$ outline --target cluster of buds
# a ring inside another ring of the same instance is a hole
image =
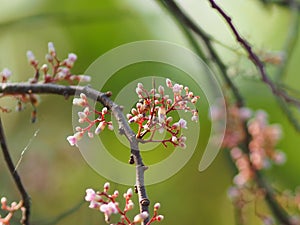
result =
[[[34,77],[30,81],[31,83],[35,83],[39,81],[40,71],[43,75],[42,83],[55,83],[63,81],[67,81],[70,85],[80,81],[85,82],[90,82],[91,79],[90,76],[84,75],[75,75],[71,73],[71,69],[72,69],[77,58],[76,54],[72,53],[69,53],[67,58],[63,60],[59,60],[54,46],[52,42],[48,42],[48,52],[45,57],[48,64],[44,64],[39,67],[39,63],[36,59],[32,51],[27,51],[27,57],[30,64],[34,69],[35,73]]]
[[[235,105],[227,106],[227,125],[223,142],[222,147],[230,150],[231,157],[236,166],[238,173],[233,180],[234,186],[230,188],[228,194],[233,203],[238,210],[239,214],[239,218],[243,224],[245,220],[243,213],[244,207],[252,202],[252,203],[257,204],[258,200],[265,198],[265,192],[256,186],[253,181],[256,175],[255,171],[268,168],[273,164],[283,164],[285,161],[285,157],[284,153],[276,148],[276,146],[281,137],[281,128],[277,125],[269,124],[266,112],[260,110],[253,112],[249,109],[245,108],[241,108]],[[273,218],[267,213],[261,213],[256,210],[255,213],[258,218],[260,218],[263,224],[275,224]],[[218,106],[214,106],[211,110],[212,119],[216,121],[220,118],[222,118],[221,111]],[[247,150],[243,149],[245,142],[248,143]]]
[[[132,108],[131,113],[127,114],[128,122],[138,124],[138,130],[136,136],[139,139],[143,139],[148,132],[151,136],[146,140],[141,141],[144,143],[149,142],[160,142],[166,147],[168,142],[174,145],[172,146],[178,146],[182,148],[186,148],[186,137],[182,135],[182,129],[187,129],[187,121],[181,118],[178,121],[174,122],[170,112],[181,110],[187,112],[191,112],[192,115],[191,120],[197,122],[198,120],[198,111],[195,109],[190,107],[189,105],[195,105],[200,96],[194,96],[193,92],[189,91],[189,88],[177,83],[173,85],[170,79],[166,79],[166,86],[173,92],[171,97],[165,93],[164,87],[160,85],[157,90],[154,88],[149,91],[145,89],[143,83],[138,83],[136,90],[139,100],[135,108]],[[154,140],[153,137],[157,131],[162,134],[165,130],[169,135],[165,140]]]
[[[1,200],[1,208],[4,212],[5,211],[9,213],[4,217],[1,217],[1,214],[0,217],[0,225],[9,225],[10,223],[10,221],[16,211],[20,210],[24,213],[25,212],[25,208],[23,207],[23,203],[21,200],[19,203],[13,202],[9,205],[8,206],[7,199],[4,197],[2,197]]]
[[[117,214],[121,216],[115,224],[122,225],[130,225],[139,224],[143,222],[149,218],[149,213],[145,211],[137,214],[134,217],[132,221],[127,215],[127,212],[134,208],[134,204],[132,200],[133,192],[131,188],[128,189],[126,193],[122,194],[125,200],[125,205],[123,210],[120,208],[119,203],[115,200],[119,197],[119,193],[116,189],[111,195],[108,192],[110,188],[110,184],[108,182],[104,184],[103,191],[97,191],[97,192],[92,189],[87,189],[86,192],[85,200],[89,202],[89,208],[96,209],[103,213],[104,213],[105,221],[108,223],[113,224],[110,222],[113,214]],[[161,204],[157,203],[154,206],[154,213],[152,217],[148,221],[146,225],[148,225],[155,221],[159,221],[163,220],[163,216],[157,214],[159,208]]]
[[[34,74],[33,78],[29,79],[29,82],[33,84],[38,82],[45,83],[56,83],[62,81],[68,82],[69,84],[73,84],[80,81],[84,82],[88,82],[91,80],[90,76],[84,75],[73,75],[70,70],[72,69],[77,58],[77,56],[73,53],[68,54],[68,57],[62,61],[58,59],[56,51],[52,42],[48,42],[48,52],[46,55],[46,59],[49,64],[44,64],[40,67],[38,61],[35,57],[32,51],[27,51],[27,56],[29,63],[34,69]],[[32,104],[33,109],[31,117],[31,121],[35,123],[37,112],[36,107],[40,101],[38,96],[29,92],[28,94],[12,95],[17,101],[16,111],[20,111],[23,110],[25,105],[28,103]],[[5,68],[0,72],[1,83],[7,83],[12,74],[12,73],[9,69]],[[10,110],[0,106],[0,109],[4,112],[9,112]],[[40,73],[44,74],[43,75],[43,79],[40,79]]]
[[[98,111],[94,109],[89,105],[87,97],[84,93],[81,93],[79,97],[80,98],[74,98],[73,101],[73,105],[79,106],[83,108],[83,111],[78,112],[78,118],[79,116],[78,122],[81,123],[85,123],[89,124],[85,127],[76,126],[75,130],[75,134],[71,136],[68,136],[67,139],[71,146],[77,145],[77,142],[82,138],[85,133],[87,133],[90,138],[94,138],[94,134],[98,135],[101,132],[107,127],[109,130],[113,130],[113,126],[111,121],[106,121],[106,115],[110,113],[109,112],[107,108],[105,107],[100,111]],[[90,119],[89,116],[92,115],[97,115],[97,119]],[[93,132],[92,129],[96,126],[95,130]]]
[[[253,179],[254,174],[254,170],[259,170],[268,168],[273,164],[279,165],[284,163],[286,159],[284,153],[276,148],[276,146],[281,137],[281,128],[277,125],[269,125],[268,118],[266,112],[259,110],[253,113],[250,109],[244,108],[240,108],[234,105],[227,107],[227,125],[223,142],[221,147],[230,149],[231,157],[235,163],[239,173],[234,179],[234,183],[239,186],[242,186]],[[246,135],[246,131],[250,136],[250,141],[248,146],[249,152],[245,153],[239,146],[245,141]],[[221,117],[217,106],[213,106],[211,110],[212,119],[216,121]],[[245,123],[247,126],[245,129]]]

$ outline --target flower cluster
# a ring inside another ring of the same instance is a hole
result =
[[[240,108],[235,105],[227,106],[227,125],[223,142],[221,147],[230,149],[231,158],[233,159],[239,172],[234,179],[234,183],[239,186],[243,186],[249,181],[251,181],[254,175],[254,170],[259,170],[268,168],[273,164],[283,164],[285,161],[285,154],[276,148],[276,146],[281,137],[281,130],[279,125],[269,125],[267,113],[261,110],[254,112],[247,108]],[[211,108],[212,120],[218,120],[221,110],[218,110],[217,105]],[[248,146],[249,153],[242,150],[240,146],[245,140],[247,133],[251,136],[249,138],[250,140]]]
[[[113,126],[111,121],[107,122],[105,116],[110,113],[109,112],[107,108],[105,107],[100,111],[98,111],[94,109],[89,105],[87,97],[84,93],[81,93],[79,98],[74,98],[73,101],[73,105],[79,106],[83,108],[83,111],[78,112],[78,118],[79,116],[78,122],[81,123],[88,123],[88,125],[87,126],[83,128],[79,126],[75,128],[76,132],[74,135],[66,137],[71,146],[77,145],[77,142],[83,137],[84,133],[88,132],[87,133],[90,138],[93,138],[95,133],[97,135],[107,127],[109,130],[113,130]],[[90,120],[89,115],[97,115],[97,119],[91,119]],[[92,129],[96,124],[97,126],[94,131],[92,133]]]
[[[48,64],[44,64],[40,66],[38,61],[35,57],[32,51],[27,51],[27,57],[29,64],[33,67],[35,72],[33,77],[29,79],[30,84],[41,83],[57,83],[63,81],[73,84],[80,81],[84,82],[88,82],[91,80],[90,76],[84,75],[75,75],[70,72],[73,67],[77,57],[74,53],[69,53],[67,58],[63,60],[58,59],[56,51],[52,42],[48,42],[48,52],[45,57]],[[32,122],[36,122],[36,116],[37,112],[36,107],[40,101],[38,95],[30,93],[26,94],[12,95],[17,101],[16,111],[19,111],[23,110],[25,104],[29,103],[32,105],[33,109],[31,118]],[[12,74],[11,70],[4,68],[0,73],[1,83],[7,83]],[[0,106],[0,109],[4,112],[9,112],[10,110]],[[41,72],[44,78],[40,79],[40,76]]]
[[[127,216],[127,212],[134,208],[134,204],[132,200],[133,192],[131,188],[126,191],[123,196],[125,200],[125,205],[123,210],[120,208],[119,203],[115,200],[119,197],[119,193],[117,190],[112,193],[114,194],[109,194],[108,192],[110,188],[110,184],[108,182],[104,184],[103,192],[96,191],[92,189],[87,189],[86,192],[85,200],[90,203],[89,208],[96,209],[103,213],[105,218],[105,222],[110,223],[112,214],[120,214],[119,222],[113,224],[124,225],[128,224],[132,225],[141,223],[149,217],[149,213],[145,211],[138,214],[134,216],[133,221]],[[158,215],[157,212],[160,207],[159,203],[154,204],[154,212],[153,216],[149,220],[146,225],[148,225],[155,221],[160,221],[164,218],[162,215]]]
[[[13,202],[9,205],[8,206],[7,199],[4,197],[2,197],[1,200],[1,208],[4,212],[5,211],[9,213],[4,217],[2,218],[0,214],[0,225],[9,225],[10,223],[10,221],[16,211],[20,210],[24,213],[25,210],[23,206],[23,202],[21,200],[19,203]]]
[[[187,129],[187,121],[181,118],[178,121],[174,122],[170,112],[182,110],[186,112],[191,112],[192,115],[191,120],[197,122],[198,120],[198,111],[190,107],[189,104],[194,106],[199,98],[199,96],[195,96],[189,89],[189,88],[179,84],[173,84],[170,79],[166,79],[166,85],[172,92],[172,97],[165,93],[164,87],[160,85],[157,90],[154,88],[149,91],[145,89],[143,83],[138,83],[136,90],[139,100],[135,108],[132,108],[131,113],[127,114],[128,122],[137,124],[138,126],[136,137],[140,139],[144,138],[146,134],[150,134],[149,139],[143,141],[143,143],[148,142],[161,142],[165,147],[169,143],[182,148],[186,148],[186,137],[182,135],[181,130],[183,129]],[[163,140],[154,140],[153,138],[157,131],[160,133],[166,131],[170,136]]]
[[[230,188],[228,194],[236,208],[239,209],[240,224],[243,224],[245,220],[243,213],[243,209],[254,200],[254,204],[265,198],[265,192],[256,186],[254,182],[256,171],[268,168],[273,164],[283,164],[285,161],[285,157],[284,153],[276,148],[276,146],[281,137],[281,128],[277,125],[269,124],[266,112],[260,110],[253,112],[247,108],[241,108],[234,105],[227,106],[227,125],[223,142],[222,147],[230,150],[230,155],[239,173],[233,179],[234,186]],[[256,216],[260,218],[263,224],[274,224],[273,218],[267,213],[261,213],[256,210],[255,212]],[[211,114],[213,120],[217,121],[221,116],[221,111],[217,106],[213,106]],[[248,143],[248,146],[243,146],[243,143]]]
[[[90,76],[84,75],[75,75],[71,73],[71,69],[73,68],[74,64],[77,59],[77,55],[73,53],[69,53],[67,58],[61,61],[57,56],[55,48],[52,42],[48,42],[48,52],[45,57],[48,64],[44,64],[39,67],[39,63],[36,59],[32,51],[27,51],[27,57],[30,64],[35,70],[35,76],[30,81],[31,83],[35,83],[39,81],[40,71],[43,75],[42,83],[56,83],[62,81],[66,81],[70,84],[74,84],[74,82],[82,81],[83,82],[90,82],[91,79]]]

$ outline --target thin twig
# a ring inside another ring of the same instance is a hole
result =
[[[300,107],[300,100],[295,98],[295,97],[289,95],[283,90],[278,87],[269,77],[266,71],[265,67],[263,63],[258,56],[253,50],[251,46],[248,41],[243,38],[242,37],[239,33],[235,26],[233,25],[231,17],[227,15],[225,11],[213,0],[209,0],[211,7],[217,10],[219,14],[223,17],[233,33],[238,43],[242,44],[241,45],[248,54],[249,59],[250,59],[257,68],[261,77],[262,81],[268,85],[273,93],[287,102],[295,105]]]
[[[103,93],[96,90],[88,86],[67,86],[55,84],[43,84],[35,83],[37,84],[21,83],[5,83],[0,86],[0,92],[5,96],[21,94],[55,94],[64,96],[66,98],[73,95],[83,93],[88,97],[94,100],[99,102],[111,110],[118,123],[119,129],[122,134],[124,134],[130,143],[131,153],[133,157],[136,168],[136,189],[138,193],[139,199],[140,211],[143,212],[144,211],[149,212],[149,206],[150,202],[147,196],[146,191],[144,184],[144,173],[147,168],[144,164],[139,150],[139,143],[137,139],[136,140],[136,135],[130,127],[122,111],[121,107],[116,104],[109,98],[107,93]],[[144,221],[145,225],[148,221],[147,219]]]
[[[244,104],[244,100],[239,91],[234,84],[230,78],[227,73],[227,68],[213,46],[212,42],[213,38],[209,35],[199,26],[194,23],[191,18],[188,17],[176,3],[172,0],[158,0],[163,3],[170,13],[183,25],[187,27],[200,37],[204,44],[210,56],[209,56],[213,62],[215,62],[220,71],[222,76],[225,81],[226,85],[229,87],[233,94],[236,100],[236,104],[239,106],[243,106]]]
[[[29,225],[30,223],[30,197],[27,192],[24,186],[18,173],[15,169],[15,166],[10,155],[9,150],[7,145],[2,122],[0,116],[0,138],[1,146],[5,161],[10,172],[22,197],[23,202],[23,206],[25,209],[21,222],[24,225]]]

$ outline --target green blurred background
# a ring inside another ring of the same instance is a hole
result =
[[[43,62],[49,40],[55,44],[59,57],[64,58],[71,51],[79,56],[73,72],[79,74],[84,72],[92,62],[105,52],[122,44],[135,41],[152,39],[170,41],[192,49],[172,18],[154,1],[124,0],[98,1],[94,0],[80,1],[63,0],[59,1],[15,0],[0,0],[0,69],[7,67],[13,71],[12,81],[26,81],[34,71],[27,65],[26,50],[32,50],[39,61]],[[71,99],[67,100],[56,96],[42,96],[42,101],[38,108],[38,121],[34,124],[30,123],[31,106],[29,106],[21,113],[1,114],[13,160],[17,162],[23,149],[32,140],[18,170],[32,198],[32,225],[52,224],[105,224],[101,213],[88,209],[88,202],[80,206],[87,187],[101,188],[106,180],[89,167],[82,157],[78,149],[69,146],[65,138],[72,133],[72,108]],[[234,210],[227,196],[227,189],[231,186],[234,173],[226,152],[221,152],[211,166],[203,172],[198,172],[198,165],[210,130],[207,118],[207,104],[204,97],[202,106],[200,103],[201,132],[202,138],[192,159],[174,176],[164,182],[147,187],[148,195],[153,204],[158,201],[163,205],[160,211],[166,218],[161,224],[191,224],[220,225],[234,224]],[[271,50],[280,50],[283,45],[291,14],[286,10],[275,6],[265,7],[257,1],[222,0],[222,4],[232,16],[241,33],[255,45],[256,49]],[[264,108],[270,113],[270,122],[282,124],[284,136],[278,147],[287,153],[288,162],[283,166],[274,168],[268,172],[269,177],[278,187],[295,189],[299,183],[299,137],[280,110],[268,89],[257,81],[238,77],[238,82],[247,98],[248,105],[254,109]],[[206,1],[188,1],[179,1],[183,8],[216,39],[227,45],[237,47],[229,30],[217,14],[211,9]],[[19,195],[0,155],[0,196],[7,196],[9,200],[19,200]],[[297,72],[300,66],[298,62],[300,50],[297,45],[288,68],[286,82],[295,88],[299,88],[300,79]],[[225,61],[230,64],[236,63],[237,57],[229,50],[221,46],[217,45]],[[55,222],[59,214],[78,206],[77,210],[72,214]],[[246,74],[255,70],[245,58],[241,63]],[[254,216],[253,208],[249,208],[249,224],[261,224]],[[1,99],[1,104],[13,108],[16,104],[10,99]],[[122,194],[129,187],[112,183],[112,189],[117,188]],[[158,72],[147,64],[145,73]],[[117,90],[121,88],[122,80],[113,87],[105,88]],[[101,80],[101,71],[98,72],[92,79]],[[122,151],[121,158],[126,161],[128,156]],[[18,224],[17,218],[12,224]],[[165,151],[162,155],[168,155]],[[172,74],[168,75],[172,79]]]

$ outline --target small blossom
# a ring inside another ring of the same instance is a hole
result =
[[[162,221],[164,218],[164,216],[163,215],[159,215],[154,218],[158,221]]]
[[[147,217],[148,219],[149,214],[145,211],[139,214],[134,217],[134,221],[132,222],[136,223],[140,223],[143,222]]]
[[[88,201],[97,201],[101,200],[101,196],[100,196],[97,194],[96,193],[94,190],[89,188],[90,189],[86,189],[86,193],[85,200]]]
[[[166,83],[167,87],[172,88],[173,85],[172,84],[171,80],[167,78],[166,81]]]
[[[166,111],[165,107],[161,106],[160,108],[159,106],[158,113],[158,117],[159,123],[163,123],[165,121],[166,117]]]
[[[110,221],[110,218],[111,214],[117,214],[118,212],[118,210],[116,204],[112,202],[107,203],[109,204],[102,204],[100,207],[100,211],[104,213],[105,217],[105,221],[108,222]]]
[[[180,94],[182,89],[182,86],[178,84],[176,84],[174,85],[172,91],[173,89],[174,94]]]
[[[126,197],[131,198],[133,194],[133,192],[131,188],[130,188],[127,190]]]
[[[79,81],[84,82],[90,82],[91,80],[91,76],[85,75],[77,75],[77,76],[79,79]]]
[[[103,186],[105,193],[108,189],[109,191],[110,185],[110,184],[111,183],[107,182],[104,184],[104,188]]]
[[[51,56],[55,57],[56,55],[56,51],[53,43],[51,42],[49,42],[48,45],[48,51]]]
[[[30,63],[36,60],[34,55],[32,51],[27,51],[26,56],[27,54],[27,58]]]
[[[107,128],[112,131],[113,129],[114,131],[114,128],[112,124],[110,123],[109,122]]]
[[[9,69],[5,68],[0,72],[0,76],[6,80],[12,75],[12,73]]]
[[[172,136],[171,140],[173,141],[171,142],[175,142],[173,143],[177,142],[177,137],[176,136]]]
[[[187,129],[187,123],[184,119],[180,119],[178,122],[179,126],[182,128]]]
[[[67,139],[71,146],[75,146],[73,145],[77,146],[77,142],[82,138],[83,134],[82,132],[77,132],[72,136],[68,136]]]
[[[73,53],[69,53],[68,56],[68,60],[72,62],[75,62],[77,59],[77,55]]]
[[[164,95],[164,87],[160,85],[158,88],[158,92],[162,95]]]
[[[98,125],[95,130],[95,134],[97,135],[101,133],[100,132],[104,130],[106,125],[104,121],[101,121]]]
[[[158,210],[160,207],[160,203],[155,203],[154,208],[154,210]]]
[[[137,86],[138,88],[143,89],[144,87],[142,83],[138,83]]]

